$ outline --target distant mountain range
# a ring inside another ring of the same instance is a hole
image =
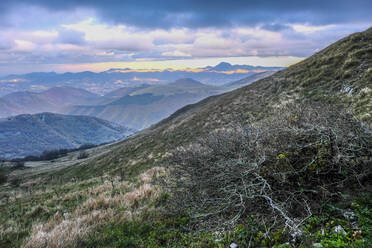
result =
[[[31,114],[45,112],[60,112],[65,107],[70,105],[93,104],[98,102],[99,96],[85,90],[69,87],[54,87],[50,89],[39,93],[23,91],[24,92],[17,92],[9,94],[0,98],[0,118],[5,117],[22,114]]]
[[[237,73],[240,69],[241,72],[246,71],[251,71],[255,72],[260,71],[265,71],[278,70],[285,69],[282,67],[267,67],[261,66],[241,65],[231,65],[230,63],[224,62],[222,62],[217,65],[213,67],[212,66],[208,66],[201,69],[203,69],[208,71],[227,72],[231,72],[236,71]]]
[[[44,151],[49,150],[65,148],[76,148],[84,144],[98,144],[115,141],[123,138],[133,133],[133,130],[97,118],[85,116],[71,116],[47,113],[43,113],[32,115],[22,115],[0,119],[0,158],[8,158],[22,157],[30,155],[38,155]]]
[[[239,80],[258,72],[284,69],[280,67],[269,67],[242,65],[233,65],[223,62],[213,67],[210,66],[196,69],[174,70],[170,69],[166,70],[134,70],[129,68],[121,69],[111,69],[103,72],[97,73],[87,71],[85,72],[56,74],[55,72],[38,72],[21,75],[11,75],[0,78],[0,96],[15,92],[22,91],[40,92],[51,88],[65,86],[81,88],[97,94],[103,95],[125,86],[134,86],[144,84],[166,84],[174,81],[180,78],[192,78],[205,84],[214,85],[220,85]]]
[[[171,83],[155,85],[145,84],[117,89],[103,96],[98,95],[85,90],[71,87],[54,87],[38,93],[25,91],[11,93],[0,98],[0,120],[0,158],[12,158],[30,155],[37,155],[46,150],[65,148],[75,148],[86,143],[99,144],[105,142],[109,142],[123,138],[137,130],[144,129],[165,118],[186,105],[191,104],[210,96],[219,94],[250,83],[273,73],[270,71],[262,73],[256,73],[242,80],[223,86],[217,86],[207,85],[190,78],[179,79]],[[41,112],[52,112],[60,114],[45,113]]]
[[[123,87],[110,92],[103,96],[92,93],[85,90],[69,87],[54,87],[48,90],[37,93],[24,91],[12,93],[0,98],[0,118],[22,114],[32,114],[44,112],[49,112],[73,115],[84,115],[97,117],[126,126],[133,129],[138,130],[148,127],[166,117],[185,105],[194,103],[204,98],[231,90],[242,86],[272,74],[275,71],[267,71],[269,72],[256,73],[244,79],[222,86],[217,86],[207,85],[190,78],[179,79],[171,83],[154,85],[146,84],[128,87]]]

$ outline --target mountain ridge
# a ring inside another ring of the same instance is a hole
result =
[[[128,68],[120,69],[111,69],[101,72],[79,72],[73,73],[69,72],[63,73],[42,73],[42,72],[17,75],[10,75],[0,78],[0,96],[19,91],[27,91],[38,92],[51,87],[60,86],[66,86],[82,88],[100,95],[103,95],[124,86],[134,86],[144,84],[164,84],[169,83],[181,78],[192,78],[205,84],[216,85],[221,85],[229,81],[235,81],[253,74],[258,71],[273,70],[282,69],[275,67],[261,67],[238,65],[231,65],[232,71],[216,70],[211,67],[193,69],[175,70],[171,69],[163,70],[137,70]]]

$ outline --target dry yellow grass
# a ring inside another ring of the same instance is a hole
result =
[[[151,184],[153,179],[167,174],[165,169],[161,167],[154,167],[139,175],[137,184],[131,184],[125,181],[121,182],[119,178],[111,179],[114,185],[114,189],[111,182],[106,181],[102,184],[93,187],[86,191],[75,191],[64,195],[61,199],[65,201],[71,200],[78,195],[83,193],[89,195],[88,199],[74,210],[71,214],[58,212],[51,217],[46,223],[39,223],[33,226],[30,237],[25,240],[23,248],[44,248],[79,247],[79,243],[90,233],[110,221],[115,221],[132,220],[139,217],[143,211],[151,211],[143,205],[158,198],[161,192],[161,187]],[[37,206],[30,210],[30,214],[34,211],[38,210],[40,206]],[[8,230],[0,230],[0,233],[6,232]],[[114,190],[119,193],[113,194]]]
[[[50,225],[44,224],[37,224],[32,228],[32,232],[30,236],[25,242],[23,248],[44,248],[75,247],[79,247],[79,242],[92,230],[99,225],[109,220],[114,217],[114,212],[110,210],[106,210],[104,211],[93,211],[86,215],[81,216],[77,218],[64,220],[53,228],[54,229],[49,229]]]
[[[151,182],[154,178],[159,178],[157,177],[163,176],[167,174],[165,168],[163,167],[154,167],[150,169],[139,175],[139,178],[142,182],[147,183]]]

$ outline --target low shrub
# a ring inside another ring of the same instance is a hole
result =
[[[179,148],[169,162],[173,175],[167,184],[172,194],[170,209],[177,211],[189,209],[194,222],[199,225],[203,225],[208,229],[214,229],[243,222],[248,217],[254,215],[265,216],[273,226],[284,228],[295,238],[302,235],[301,225],[317,210],[325,203],[339,200],[340,192],[347,191],[357,191],[371,183],[372,134],[369,128],[355,118],[351,113],[331,109],[326,106],[303,105],[290,105],[272,112],[271,117],[260,121],[236,126],[232,128],[212,132],[208,137],[200,138],[198,142],[187,147]]]
[[[78,156],[77,159],[84,159],[89,157],[89,154],[85,151],[81,151]]]

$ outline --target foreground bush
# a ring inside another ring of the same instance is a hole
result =
[[[173,194],[172,207],[176,210],[189,209],[195,223],[204,225],[208,229],[213,229],[227,225],[234,225],[253,215],[262,216],[271,223],[269,228],[281,227],[295,238],[302,235],[301,225],[326,203],[340,200],[340,192],[350,192],[363,190],[371,181],[372,134],[368,126],[364,125],[347,112],[334,111],[324,106],[314,107],[302,105],[292,105],[275,111],[268,119],[243,125],[237,125],[233,128],[216,131],[191,146],[178,149],[171,160],[170,166],[173,171],[173,180],[167,183],[172,186]]]

